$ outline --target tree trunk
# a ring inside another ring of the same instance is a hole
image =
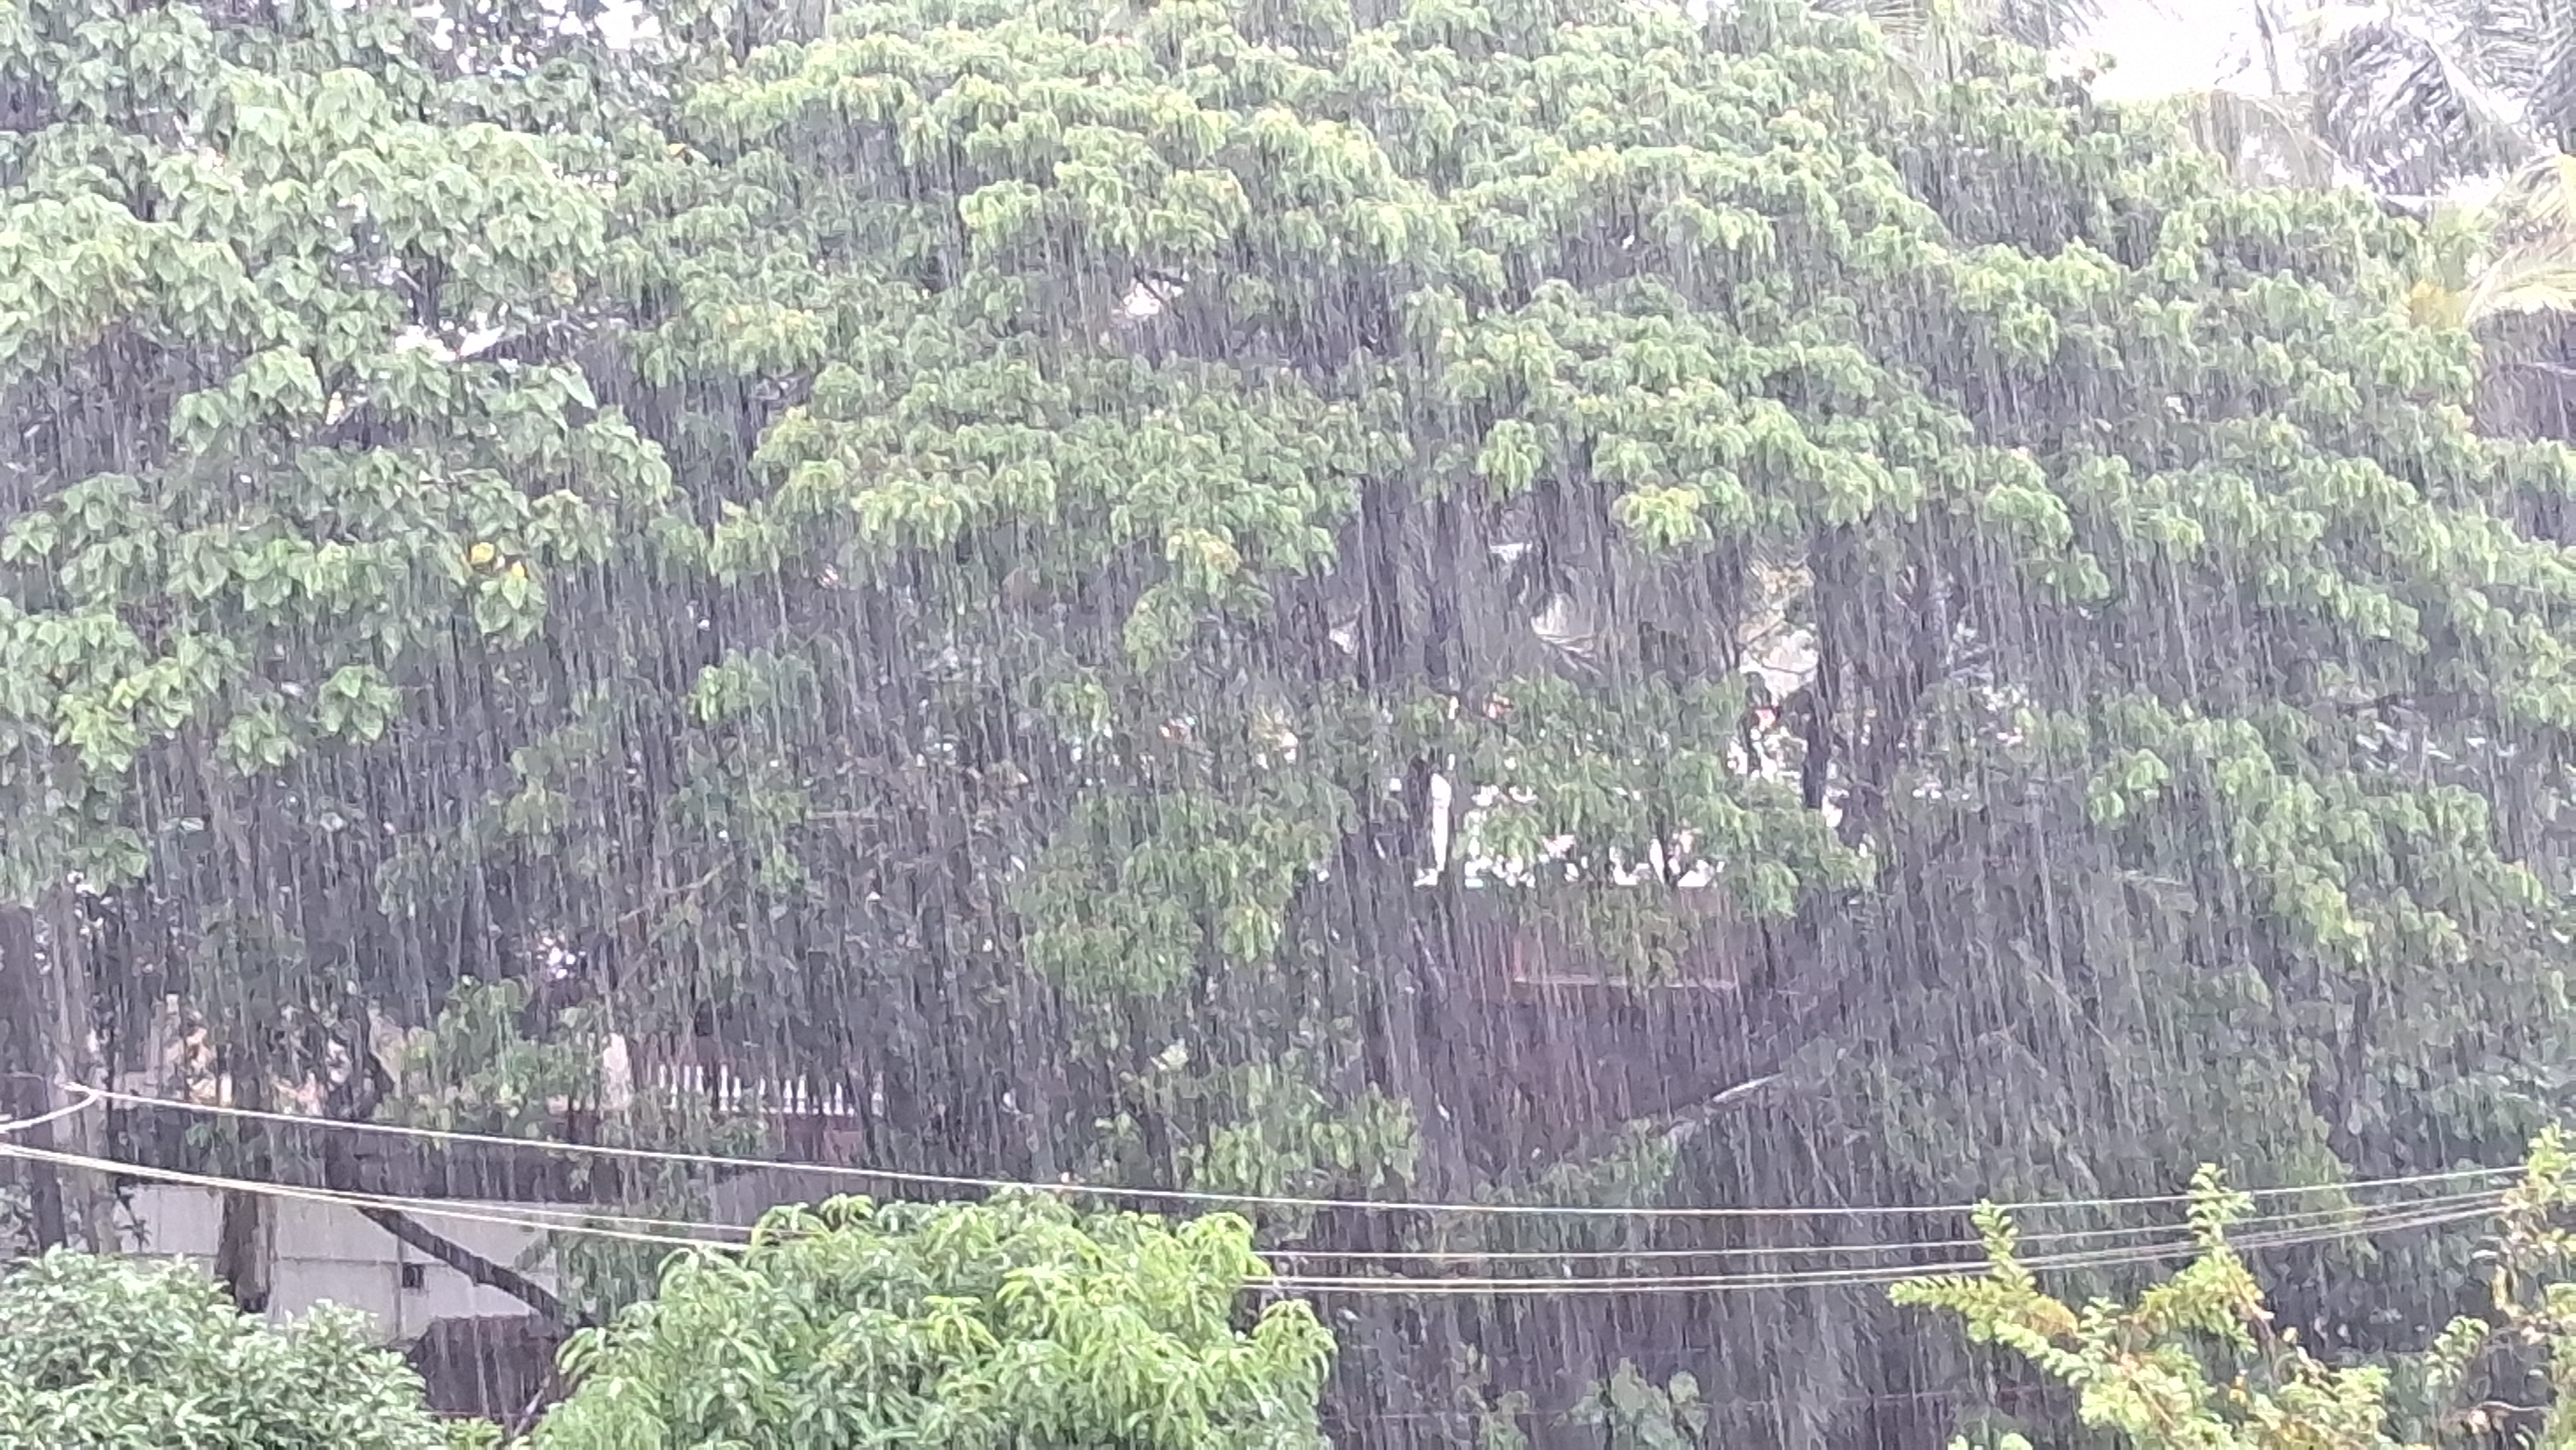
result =
[[[47,1085],[52,1075],[51,1029],[37,956],[37,936],[33,913],[22,906],[0,906],[0,1071],[6,1071],[5,1092],[0,1092],[0,1115],[34,1120],[51,1109],[55,1095]],[[19,1159],[29,1196],[35,1247],[40,1251],[63,1247],[68,1238],[59,1170],[51,1162]],[[15,1142],[40,1151],[54,1151],[58,1139],[52,1123],[14,1134]]]
[[[62,1085],[81,1084],[102,1088],[108,1085],[93,1031],[92,992],[78,904],[65,889],[55,888],[46,918],[53,1027],[51,1096],[57,1106],[69,1106],[76,1098]],[[68,1174],[72,1210],[88,1248],[94,1253],[113,1254],[123,1247],[117,1225],[117,1196],[112,1179],[102,1170],[83,1168]],[[105,1109],[77,1113],[63,1120],[60,1138],[67,1152],[95,1160],[107,1157]]]
[[[214,1273],[245,1314],[264,1315],[269,1309],[273,1291],[274,1217],[267,1194],[237,1190],[224,1193]],[[243,1124],[241,1156],[233,1176],[262,1180],[271,1178],[273,1162],[264,1125],[252,1122]],[[237,1104],[257,1112],[270,1107],[267,1073],[258,1069],[233,1076]]]
[[[223,1197],[214,1273],[245,1314],[265,1315],[271,1302],[274,1228],[264,1194],[250,1192],[227,1192]]]

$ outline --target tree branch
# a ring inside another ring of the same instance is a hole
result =
[[[571,1330],[585,1326],[580,1317],[572,1315],[558,1296],[520,1272],[481,1255],[432,1230],[402,1211],[373,1206],[355,1206],[358,1213],[401,1242],[451,1268],[478,1285],[493,1288],[518,1299],[548,1321]]]
[[[548,1322],[567,1329],[587,1327],[585,1318],[571,1314],[560,1297],[524,1274],[484,1256],[427,1227],[414,1216],[392,1208],[352,1204],[357,1212],[400,1242],[453,1269],[477,1285],[492,1288],[516,1298]],[[351,1072],[355,1100],[345,1119],[362,1122],[372,1117],[389,1081],[363,1037],[349,1046],[358,1065]],[[324,1142],[321,1157],[325,1184],[337,1193],[361,1192],[357,1166],[337,1134]]]

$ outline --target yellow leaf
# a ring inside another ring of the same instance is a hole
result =
[[[2430,328],[2454,328],[2465,324],[2468,301],[2467,296],[2430,280],[2422,280],[2415,283],[2405,298],[2405,313],[2414,326]]]
[[[2052,1340],[2060,1340],[2074,1337],[2080,1330],[2080,1321],[2071,1309],[2056,1300],[2042,1298],[2032,1305],[2030,1311],[2032,1326]]]
[[[529,572],[524,562],[514,562],[509,567],[508,571],[511,577],[519,579],[524,579],[528,577]]]
[[[497,558],[497,550],[490,542],[477,542],[471,546],[467,552],[467,559],[470,565],[481,567],[490,565]]]

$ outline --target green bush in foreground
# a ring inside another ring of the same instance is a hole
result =
[[[217,1285],[184,1261],[101,1258],[59,1251],[22,1263],[0,1278],[0,1450],[438,1450],[474,1442],[478,1427],[448,1425],[429,1412],[422,1382],[400,1356],[374,1344],[364,1314],[328,1305],[281,1329],[238,1310]]]
[[[1136,1450],[1285,1450],[1322,1444],[1316,1409],[1334,1341],[1303,1302],[1272,1303],[1240,1331],[1235,1316],[1246,1287],[1268,1277],[1245,1220],[1221,1214],[1174,1226],[1147,1215],[1080,1215],[1056,1198],[1007,1197],[984,1203],[877,1205],[856,1197],[771,1212],[746,1251],[696,1250],[668,1260],[659,1295],[568,1344],[563,1365],[578,1385],[524,1443],[539,1450],[764,1450],[907,1442],[955,1447],[1118,1446]],[[422,1381],[397,1355],[373,1345],[365,1315],[328,1305],[282,1329],[237,1311],[218,1286],[189,1264],[54,1252],[0,1277],[0,1450],[463,1450],[500,1444],[503,1432],[484,1421],[443,1423],[427,1409]]]
[[[1055,1198],[1006,1197],[983,1203],[881,1204],[855,1197],[770,1213],[746,1254],[696,1252],[671,1259],[656,1299],[629,1307],[612,1326],[579,1334],[563,1354],[577,1390],[534,1433],[539,1450],[634,1450],[721,1445],[746,1450],[903,1443],[958,1447],[1117,1446],[1140,1450],[1278,1450],[1321,1445],[1316,1408],[1334,1341],[1303,1302],[1271,1303],[1246,1333],[1234,1321],[1244,1287],[1267,1276],[1243,1219],[1218,1214],[1173,1227],[1143,1214],[1082,1216]]]

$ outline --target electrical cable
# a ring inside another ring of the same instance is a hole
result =
[[[0,1146],[0,1154],[229,1192],[258,1192],[340,1206],[388,1208],[428,1216],[546,1231],[593,1233],[603,1224],[677,1233],[616,1233],[611,1236],[647,1243],[692,1246],[728,1243],[727,1235],[749,1237],[749,1226],[624,1214],[590,1206],[463,1204],[459,1201],[311,1187],[225,1177],[60,1152]],[[1853,1245],[1744,1246],[1722,1249],[1643,1251],[1358,1251],[1262,1249],[1264,1259],[1305,1261],[1367,1259],[1428,1262],[1584,1262],[1703,1258],[1786,1258],[1983,1248],[1979,1239],[1950,1239]],[[2057,1254],[2034,1262],[2091,1263],[2104,1255],[2144,1251],[2159,1256],[2190,1249],[2192,1242],[2173,1225],[2021,1235],[2022,1244],[2117,1236],[2171,1240]],[[2501,1195],[2483,1192],[2371,1208],[2414,1215],[2430,1211],[2444,1219],[2491,1213]],[[2253,1243],[2260,1225],[2349,1218],[2365,1211],[2341,1208],[2249,1217],[2235,1225],[2240,1237]],[[1385,1276],[1309,1275],[1297,1280],[1336,1287],[1390,1282]],[[1452,1276],[1425,1276],[1420,1282],[1443,1285],[1532,1282],[1526,1278],[1468,1281]],[[1918,1272],[1917,1266],[1854,1266],[1829,1273]],[[1601,1276],[1570,1276],[1542,1282],[1593,1282]],[[1621,1284],[1647,1282],[1640,1278],[1617,1280]]]
[[[1400,1262],[1659,1262],[1676,1260],[1879,1254],[1941,1249],[1982,1250],[1983,1240],[1971,1236],[1942,1239],[1890,1240],[1867,1243],[1792,1245],[1748,1245],[1719,1248],[1572,1249],[1550,1250],[1264,1248],[1264,1258],[1293,1262],[1322,1260],[1349,1263]],[[2295,1224],[2308,1221],[2339,1222],[2365,1210],[2402,1207],[2412,1210],[2454,1205],[2493,1205],[2500,1195],[2495,1189],[2418,1199],[2404,1204],[2349,1205],[2272,1214],[2253,1214],[2234,1222],[2230,1234],[2252,1227]],[[2065,1243],[2098,1239],[2149,1238],[2189,1233],[2186,1227],[2170,1223],[2016,1233],[2023,1245]]]
[[[1354,1250],[1283,1248],[1264,1249],[1265,1257],[1290,1262],[1542,1263],[1641,1262],[1852,1256],[1982,1247],[1976,1238],[1848,1244],[1756,1245],[1696,1249],[1554,1250]],[[684,1231],[696,1243],[705,1232],[749,1232],[739,1227],[610,1212],[591,1207],[514,1204],[496,1219],[491,1209],[472,1210],[477,1218],[523,1226],[575,1230],[598,1224]],[[2153,1239],[2176,1231],[2169,1224],[2031,1233],[2020,1236],[2025,1244],[2125,1238]],[[427,1214],[457,1216],[456,1200],[363,1195],[355,1200],[344,1195],[323,1200],[331,1202],[366,1202]],[[2238,1224],[2240,1231],[2313,1219],[2339,1220],[2355,1210],[2347,1206],[2251,1216]],[[93,1160],[77,1165],[210,1184],[213,1178],[109,1160]],[[86,1099],[38,1119],[0,1125],[0,1134],[78,1112],[100,1100],[100,1091],[83,1086],[76,1090]],[[2414,1210],[2449,1202],[2488,1202],[2493,1193],[2475,1193],[2403,1205]],[[279,1190],[331,1195],[342,1191],[277,1185]],[[221,1180],[237,1192],[244,1180]],[[296,1123],[324,1123],[332,1120],[293,1118]]]
[[[1568,1294],[1642,1294],[1877,1287],[1928,1276],[1984,1273],[1990,1266],[1982,1257],[1926,1263],[1703,1275],[1537,1275],[1502,1277],[1278,1275],[1260,1280],[1247,1288],[1318,1293],[1492,1298]],[[690,1223],[686,1235],[604,1227],[603,1222],[677,1224],[579,1209],[551,1210],[580,1218],[551,1218],[444,1200],[315,1188],[201,1174],[0,1142],[0,1156],[147,1178],[224,1192],[243,1192],[343,1207],[393,1209],[426,1217],[580,1235],[680,1249],[742,1249],[744,1245],[710,1233],[749,1233],[742,1227]],[[2301,1247],[2460,1222],[2493,1214],[2505,1195],[2500,1190],[2358,1211],[2353,1222],[2314,1229],[2254,1231],[2228,1237],[2230,1247],[2244,1252]],[[2019,1261],[2033,1271],[2068,1271],[2156,1262],[2192,1254],[2199,1246],[2187,1238],[2167,1243],[2030,1255]]]
[[[75,1116],[97,1103],[98,1099],[94,1094],[82,1101],[62,1106],[30,1118],[0,1122],[0,1139],[5,1139],[18,1133],[49,1125],[55,1122]]]
[[[1026,1190],[1130,1200],[1297,1209],[1509,1217],[1602,1217],[1628,1219],[1820,1219],[1967,1215],[1979,1205],[1633,1206],[1460,1203],[1357,1199],[1115,1186],[1066,1180],[1049,1183],[561,1141],[328,1118],[162,1098],[87,1087],[100,1100],[186,1113],[283,1124],[309,1130],[355,1132],[441,1143],[565,1153],[668,1165],[788,1172],[885,1184],[984,1191]],[[2519,1167],[2466,1169],[2344,1182],[2238,1189],[2254,1199],[2497,1180],[2518,1175]],[[1994,1206],[2017,1215],[2081,1209],[2176,1207],[2191,1203],[2187,1193],[2003,1203]]]
[[[600,1223],[629,1223],[676,1229],[748,1234],[748,1229],[539,1205],[512,1205],[536,1213],[497,1211],[490,1205],[349,1190],[340,1190],[213,1175],[0,1142],[0,1157],[146,1179],[225,1193],[246,1193],[355,1209],[375,1208],[460,1222],[566,1232],[669,1247],[741,1247],[736,1243],[692,1233],[658,1233],[640,1229],[598,1227]]]
[[[1982,1258],[1929,1264],[1898,1265],[1856,1270],[1799,1270],[1735,1275],[1593,1276],[1476,1279],[1279,1276],[1263,1286],[1313,1293],[1394,1293],[1423,1297],[1510,1297],[1570,1294],[1631,1294],[1879,1287],[1926,1277],[1984,1274],[1991,1266]],[[2486,1218],[2501,1204],[2501,1194],[2494,1203],[2430,1213],[2405,1214],[2325,1231],[2228,1235],[2227,1247],[2243,1253],[2304,1247]],[[2016,1261],[2033,1272],[2065,1272],[2139,1265],[2187,1257],[2200,1251],[2197,1242],[2186,1239],[2170,1243],[2099,1251],[2021,1256]]]

